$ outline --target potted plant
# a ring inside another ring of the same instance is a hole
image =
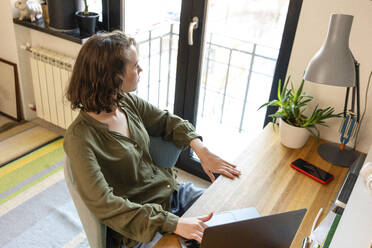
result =
[[[279,108],[277,112],[268,116],[272,118],[272,122],[275,123],[278,118],[279,120],[279,133],[282,144],[290,148],[300,148],[304,145],[311,134],[315,136],[319,139],[319,132],[317,125],[327,126],[324,120],[335,117],[340,117],[342,114],[334,114],[334,108],[330,107],[323,109],[316,107],[308,117],[304,115],[307,105],[313,98],[313,97],[302,92],[305,80],[302,80],[301,84],[297,90],[295,90],[291,82],[291,88],[288,89],[288,85],[290,80],[290,76],[284,84],[283,91],[281,88],[281,79],[279,83],[277,95],[278,99],[265,103],[258,109],[260,109],[266,106],[276,106]]]
[[[88,11],[88,7],[87,0],[83,0],[84,4],[84,11],[79,11],[75,13],[76,17],[78,26],[79,26],[81,36],[82,35],[90,35],[95,34],[96,24],[98,20],[99,16],[97,13],[91,12]]]

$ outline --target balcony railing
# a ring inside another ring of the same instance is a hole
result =
[[[252,108],[268,100],[269,89],[254,92],[254,100],[250,99],[249,94],[253,76],[258,76],[266,78],[265,83],[255,81],[256,85],[265,84],[270,88],[275,66],[278,49],[272,48],[249,42],[229,38],[229,42],[225,43],[226,38],[218,34],[211,33],[207,35],[208,39],[205,45],[205,51],[203,64],[204,68],[201,80],[201,88],[199,96],[199,100],[198,123],[202,119],[211,119],[222,124],[229,118],[226,114],[227,106],[235,111],[234,115],[239,115],[239,120],[235,119],[234,127],[239,133],[245,131],[245,120],[247,116],[247,105],[250,103]],[[176,67],[177,60],[178,40],[179,35],[175,29],[178,25],[170,24],[167,30],[152,30],[137,36],[138,43],[140,48],[140,63],[144,70],[142,73],[145,80],[139,86],[137,93],[142,97],[146,99],[156,106],[173,111]],[[208,98],[213,99],[213,101],[207,101]],[[238,47],[246,47],[242,50]],[[157,85],[153,84],[157,81]]]

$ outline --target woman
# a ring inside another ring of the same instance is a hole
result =
[[[108,226],[108,247],[120,247],[121,242],[127,247],[144,247],[154,243],[165,233],[174,233],[186,238],[201,241],[206,225],[203,223],[212,217],[212,213],[205,217],[184,218],[180,217],[186,210],[201,194],[202,190],[195,188],[190,184],[177,184],[175,170],[162,168],[154,164],[149,153],[149,136],[161,136],[166,140],[173,141],[180,149],[190,145],[199,157],[204,170],[214,182],[213,173],[220,173],[232,178],[239,176],[240,172],[233,166],[212,153],[206,148],[190,123],[168,112],[159,109],[130,93],[136,90],[140,74],[142,70],[138,63],[136,44],[133,39],[120,32],[113,33],[96,35],[90,38],[82,47],[76,60],[67,93],[67,97],[73,109],[80,109],[80,114],[66,131],[64,147],[71,164],[71,170],[81,197],[92,213],[103,223]]]

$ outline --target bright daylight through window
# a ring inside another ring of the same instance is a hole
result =
[[[220,1],[210,0],[207,15],[202,66],[196,129],[203,136],[205,142],[214,152],[231,161],[242,151],[262,128],[264,123],[265,111],[257,111],[258,107],[269,99],[272,82],[288,8],[289,0],[269,0],[265,1],[253,0]],[[181,0],[163,0],[157,1],[125,0],[125,31],[135,36],[140,46],[140,64],[143,70],[137,94],[147,100],[163,109],[173,110],[174,101],[180,14]]]

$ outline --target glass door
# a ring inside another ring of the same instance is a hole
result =
[[[181,76],[183,80],[177,80],[175,112],[192,122],[196,126],[197,132],[203,136],[204,142],[209,149],[227,161],[232,162],[252,141],[261,130],[264,124],[266,111],[257,108],[269,100],[271,91],[276,91],[279,78],[284,79],[292,46],[302,1],[288,0],[271,0],[267,1],[251,0],[238,0],[234,1],[222,0],[200,0],[192,2],[191,13],[182,13],[180,33],[182,40],[189,39],[189,32],[190,24],[196,16],[199,20],[199,26],[193,34],[194,45],[188,45],[188,63],[187,68],[178,68],[177,77]],[[198,159],[190,149],[189,151],[182,154],[179,167],[199,176],[207,178],[200,168]]]
[[[265,110],[257,111],[260,105],[268,100],[272,83],[288,8],[289,0],[272,0],[268,1],[246,0],[229,1],[225,0],[210,0],[208,4],[208,14],[205,33],[202,68],[200,84],[196,126],[199,133],[203,134],[206,144],[214,151],[228,160],[233,161],[261,130],[264,122]]]
[[[201,65],[202,43],[202,38],[204,27],[204,19],[206,11],[206,0],[161,0],[157,1],[137,0],[122,0],[124,5],[124,31],[135,38],[139,46],[139,63],[143,69],[136,94],[149,102],[162,109],[166,109],[171,112],[195,124],[194,112],[196,113],[197,102],[193,96],[197,92],[199,73],[199,69]],[[189,156],[191,152],[188,150],[182,154],[176,166],[201,177],[200,162]],[[192,32],[193,38],[192,37],[193,45],[189,45],[188,37],[189,30],[193,17],[198,17],[199,21],[198,27]]]
[[[161,0],[157,1],[139,0],[124,0],[124,31],[136,39],[139,47],[139,63],[143,70],[140,83],[136,92],[137,95],[162,109],[166,109],[173,112],[175,90],[178,49],[179,31],[181,7],[181,0]]]
[[[284,79],[288,63],[302,2],[301,0],[270,0],[266,1],[252,0],[161,0],[157,1],[137,0],[124,0],[124,31],[136,38],[139,48],[139,61],[143,70],[137,92],[139,96],[162,109],[167,109],[196,125],[197,132],[203,136],[205,144],[215,153],[228,161],[233,162],[235,158],[252,140],[263,127],[265,116],[265,110],[257,111],[258,107],[272,97],[269,92],[275,92],[279,78]],[[177,166],[200,177],[208,178],[201,169],[199,161],[190,149],[181,154]]]

